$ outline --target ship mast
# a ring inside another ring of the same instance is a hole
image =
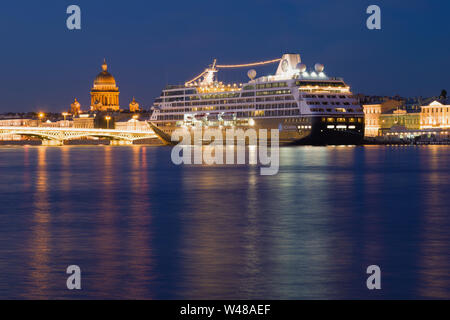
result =
[[[215,73],[217,73],[219,68],[239,68],[257,66],[269,64],[278,62],[282,59],[280,58],[271,60],[264,61],[251,63],[234,65],[217,65],[217,59],[214,59],[212,64],[207,68],[200,74],[194,78],[185,83],[185,85],[189,85],[202,77],[204,79],[200,81],[200,85],[210,85],[214,83]]]

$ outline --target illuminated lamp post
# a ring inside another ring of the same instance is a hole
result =
[[[107,129],[109,129],[109,122],[111,119],[111,117],[110,116],[106,116],[105,118],[107,122]]]
[[[43,119],[45,116],[46,115],[42,112],[41,111],[38,115],[40,122],[39,126],[42,126]]]

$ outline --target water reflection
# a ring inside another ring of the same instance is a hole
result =
[[[132,156],[129,177],[129,182],[131,195],[129,207],[130,215],[128,223],[128,230],[126,242],[127,252],[129,258],[127,262],[127,281],[124,290],[124,296],[143,299],[149,299],[154,298],[154,292],[150,290],[151,284],[155,277],[153,268],[153,252],[151,242],[151,226],[152,222],[151,209],[151,202],[148,195],[150,191],[149,187],[148,175],[142,174],[148,170],[147,165],[146,148],[137,146],[132,148]]]
[[[33,198],[34,206],[32,217],[31,238],[28,245],[30,256],[30,264],[29,271],[30,281],[27,285],[28,294],[26,296],[30,298],[44,298],[48,296],[51,282],[50,276],[51,268],[49,261],[50,251],[50,227],[51,219],[48,190],[49,190],[47,175],[47,164],[46,159],[47,151],[47,147],[38,148],[37,157],[37,166]]]
[[[120,252],[122,239],[119,238],[118,222],[119,216],[117,200],[117,183],[116,170],[113,151],[113,147],[108,146],[103,148],[103,158],[98,162],[103,165],[98,167],[99,175],[95,175],[101,187],[96,198],[98,209],[96,221],[95,246],[97,257],[95,267],[95,277],[92,282],[93,289],[99,293],[99,298],[113,297],[120,294],[121,288],[118,282],[117,275],[121,273],[121,257]]]
[[[421,152],[421,160],[424,166],[430,169],[422,175],[423,185],[427,187],[422,189],[424,205],[424,212],[422,220],[422,229],[421,231],[423,239],[420,245],[419,271],[420,275],[419,290],[420,295],[427,298],[438,298],[442,299],[449,298],[450,282],[449,269],[450,271],[450,255],[448,237],[449,224],[448,197],[444,191],[448,188],[448,172],[446,160],[440,157],[442,150],[442,146],[430,146],[430,153],[425,153]]]
[[[243,255],[242,276],[243,280],[240,287],[240,294],[249,297],[257,297],[261,292],[261,288],[266,287],[266,283],[260,282],[264,274],[263,263],[264,255],[263,244],[261,241],[263,230],[262,212],[259,211],[257,205],[259,188],[258,183],[258,171],[253,170],[248,174],[247,189],[247,201],[246,212],[247,224],[242,233],[243,237]]]
[[[383,232],[383,222],[381,213],[386,209],[383,206],[384,201],[380,201],[385,186],[382,175],[373,169],[379,164],[383,162],[383,157],[384,151],[377,148],[369,147],[364,150],[365,155],[364,168],[364,191],[361,195],[364,199],[361,210],[364,214],[361,223],[361,231],[363,235],[362,252],[364,256],[363,261],[366,263],[361,263],[362,270],[370,265],[378,265],[382,261],[383,251],[389,249],[385,237],[380,236]]]
[[[30,149],[29,147],[25,147],[23,153],[23,192],[30,192],[30,191],[32,187],[32,183],[30,169]]]
[[[323,147],[318,148],[307,147],[304,152],[298,153],[299,148],[282,150],[281,157],[283,159],[280,173],[270,185],[274,197],[269,203],[268,212],[277,212],[277,217],[273,222],[272,241],[276,244],[273,250],[273,261],[276,266],[273,287],[276,293],[273,298],[283,297],[292,299],[304,297],[319,298],[327,298],[333,291],[334,281],[334,273],[328,273],[328,278],[326,282],[321,281],[324,272],[335,265],[335,255],[331,252],[333,243],[329,242],[332,230],[328,226],[335,215],[334,208],[329,200],[330,193],[328,189],[330,176],[326,171],[322,170],[331,160],[330,149]],[[332,189],[331,194],[336,190]]]
[[[211,168],[205,169],[195,168],[189,171],[183,171],[183,188],[185,192],[182,196],[186,198],[187,204],[183,211],[182,242],[182,253],[184,262],[182,266],[183,278],[182,296],[194,299],[200,297],[219,297],[227,294],[231,288],[236,288],[239,284],[237,274],[240,270],[235,265],[241,265],[241,256],[239,252],[240,235],[237,227],[244,217],[240,217],[238,213],[245,215],[241,202],[237,199],[233,201],[226,201],[230,193],[242,193],[240,179],[233,175],[226,174],[222,167],[221,173],[212,175],[210,171],[219,169]],[[223,197],[217,197],[217,191],[221,193]],[[195,195],[204,194],[201,198]]]
[[[450,247],[448,200],[445,192],[450,186],[450,150],[445,147],[347,147],[343,148],[317,147],[282,148],[280,152],[280,170],[276,176],[261,176],[259,167],[254,165],[206,165],[174,166],[170,160],[171,148],[139,147],[109,147],[15,148],[2,154],[0,165],[6,184],[0,185],[2,208],[0,242],[0,298],[107,298],[234,299],[351,298],[448,298],[450,258],[448,254]],[[382,292],[369,292],[365,286],[365,267],[376,263],[382,267]],[[82,292],[75,292],[65,289],[65,269],[70,263],[82,267]]]

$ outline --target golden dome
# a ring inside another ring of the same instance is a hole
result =
[[[129,105],[129,108],[131,112],[139,111],[139,102],[138,104],[135,100],[135,97],[133,97],[133,99]]]
[[[75,97],[73,104],[72,102],[72,106],[74,106],[79,107],[80,105],[80,104]]]
[[[107,71],[107,65],[105,59],[102,65],[102,69],[103,71],[99,73],[96,77],[94,81],[94,86],[99,85],[105,85],[114,86],[116,85],[115,78],[108,72]]]

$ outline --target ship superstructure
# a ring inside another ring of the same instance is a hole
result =
[[[218,65],[215,61],[198,76],[182,85],[168,85],[154,102],[152,115],[150,121],[162,139],[167,142],[172,132],[178,128],[218,127],[222,129],[231,128],[279,129],[280,143],[329,144],[362,144],[364,129],[364,115],[362,107],[352,94],[348,85],[340,78],[332,78],[325,74],[323,65],[317,63],[311,71],[301,62],[299,54],[284,54],[281,59],[238,65]],[[247,74],[250,79],[246,84],[225,84],[217,80],[217,74],[220,69],[249,67],[278,62],[276,74],[258,77],[254,69],[249,70]]]

